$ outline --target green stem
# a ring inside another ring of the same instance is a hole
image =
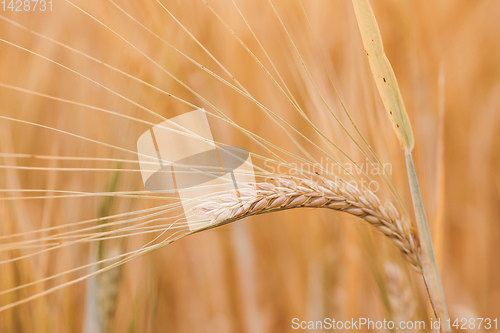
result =
[[[452,332],[447,325],[448,314],[440,276],[437,266],[426,215],[413,159],[411,152],[407,151],[405,154],[408,176],[415,213],[416,222],[421,246],[420,258],[422,265],[422,270],[424,279],[427,289],[436,317],[440,319],[441,325],[440,332]]]

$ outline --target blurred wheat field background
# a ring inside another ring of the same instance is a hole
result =
[[[154,124],[201,107],[216,116],[218,109],[240,126],[287,152],[270,149],[290,163],[300,163],[294,155],[326,162],[326,152],[343,162],[366,163],[366,157],[329,112],[333,112],[357,141],[361,141],[342,106],[346,108],[361,133],[383,162],[391,165],[390,177],[403,202],[413,217],[404,160],[376,90],[365,55],[350,2],[317,0],[287,1],[166,1],[55,1],[52,12],[1,13],[0,34],[0,332],[81,332],[86,324],[91,280],[81,278],[89,273],[88,263],[96,263],[96,251],[107,256],[134,251],[154,240],[157,234],[127,231],[101,243],[81,237],[54,250],[28,256],[43,248],[26,246],[15,248],[17,234],[66,225],[66,231],[82,230],[78,222],[110,217],[117,222],[146,214],[146,210],[173,203],[161,196],[152,197],[144,189],[135,153],[137,138]],[[300,209],[249,217],[234,223],[190,236],[139,257],[108,272],[109,295],[109,332],[290,332],[293,317],[308,320],[364,318],[398,318],[428,320],[432,315],[421,279],[389,241],[375,229],[346,214],[324,210]],[[385,49],[397,76],[415,132],[415,158],[451,318],[497,317],[500,312],[499,223],[500,173],[500,34],[497,21],[500,5],[497,1],[409,1],[373,0],[373,7],[382,33]],[[217,141],[244,147],[256,154],[271,157],[269,152],[237,128],[213,117],[210,122]],[[332,146],[307,123],[267,73],[297,102],[321,133],[348,154],[349,159]],[[10,308],[17,302],[81,277],[77,282]],[[39,280],[77,267],[83,268],[46,282]],[[217,79],[215,75],[248,92],[253,100]],[[268,108],[287,123],[268,117],[258,103]],[[31,286],[8,292],[13,287],[38,281]],[[48,229],[36,235],[35,240],[52,234]],[[276,166],[259,161],[258,166],[269,169]]]

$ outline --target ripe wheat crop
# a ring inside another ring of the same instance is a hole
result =
[[[333,181],[326,179],[316,182],[308,179],[284,178],[278,178],[254,184],[251,188],[240,189],[235,193],[216,196],[197,206],[193,209],[200,211],[200,218],[208,218],[212,226],[233,221],[253,215],[301,207],[314,208],[327,208],[347,213],[362,219],[379,229],[383,234],[392,239],[397,246],[407,257],[409,261],[417,270],[421,269],[418,255],[419,251],[415,233],[411,226],[407,217],[401,216],[395,207],[390,202],[383,206],[376,195],[368,190],[363,194],[354,186],[349,184],[339,184]]]
[[[498,253],[498,173],[500,70],[497,19],[499,4],[489,1],[436,3],[380,1],[369,1],[277,0],[90,1],[46,1],[44,7],[0,5],[0,332],[273,332],[289,331],[294,318],[306,321],[360,318],[427,321],[431,318],[494,317],[500,312]],[[193,143],[217,148],[221,165],[220,147],[237,146],[248,152],[253,180],[247,182],[248,171],[205,168],[188,160],[159,155],[173,146],[186,147]],[[144,170],[161,168],[188,182],[201,174],[226,180],[237,188],[225,192],[199,183],[173,193],[148,190]],[[207,119],[212,136],[201,136],[170,121],[195,110]],[[139,137],[162,125],[175,140],[152,139],[153,158],[138,147]]]

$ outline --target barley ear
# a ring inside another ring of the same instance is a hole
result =
[[[394,130],[404,149],[408,152],[412,150],[414,146],[414,140],[411,126],[403,101],[393,69],[384,51],[383,45],[380,32],[373,12],[368,0],[353,0],[354,9],[362,39],[363,45],[368,58],[371,70],[378,90]]]
[[[417,305],[412,285],[408,280],[408,277],[400,266],[394,263],[388,263],[390,262],[384,264],[384,268],[386,279],[387,291],[387,295],[390,307],[391,319],[396,322],[409,321],[416,320],[416,315]],[[396,329],[396,332],[410,332],[410,331]]]
[[[90,278],[87,283],[87,288],[85,310],[85,316],[83,330],[86,333],[102,333],[111,332],[111,326],[115,313],[122,274],[122,269],[120,266],[109,270],[104,271],[98,275]],[[91,273],[103,269],[116,263],[119,259],[113,259],[123,254],[123,240],[106,240],[100,239],[96,244],[92,244],[90,258],[91,262],[100,262],[100,264],[91,267]],[[110,216],[110,213],[114,204],[114,197],[110,196],[104,198],[100,208],[100,217]],[[107,192],[112,193],[116,191],[118,185],[120,173],[116,171],[107,187]],[[101,229],[102,233],[107,231],[106,222],[99,221],[98,224],[102,225]],[[117,169],[121,169],[121,163],[118,163]]]

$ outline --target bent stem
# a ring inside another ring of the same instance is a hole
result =
[[[413,159],[411,152],[407,151],[405,154],[408,176],[415,213],[417,228],[421,244],[420,255],[419,255],[422,267],[422,272],[432,306],[436,317],[440,319],[441,325],[440,332],[452,332],[447,325],[448,314],[443,291],[440,275],[437,266],[426,215]]]
[[[445,332],[450,332],[450,328],[446,327],[448,316],[441,280],[437,266],[430,234],[414,164],[411,152],[414,146],[414,140],[412,128],[404,104],[394,71],[384,51],[382,39],[375,16],[371,7],[369,0],[352,0],[355,13],[363,44],[377,88],[396,135],[405,151],[407,170],[415,213],[416,223],[421,245],[419,256],[422,267],[422,272],[432,306],[436,316],[441,322],[440,331]]]

